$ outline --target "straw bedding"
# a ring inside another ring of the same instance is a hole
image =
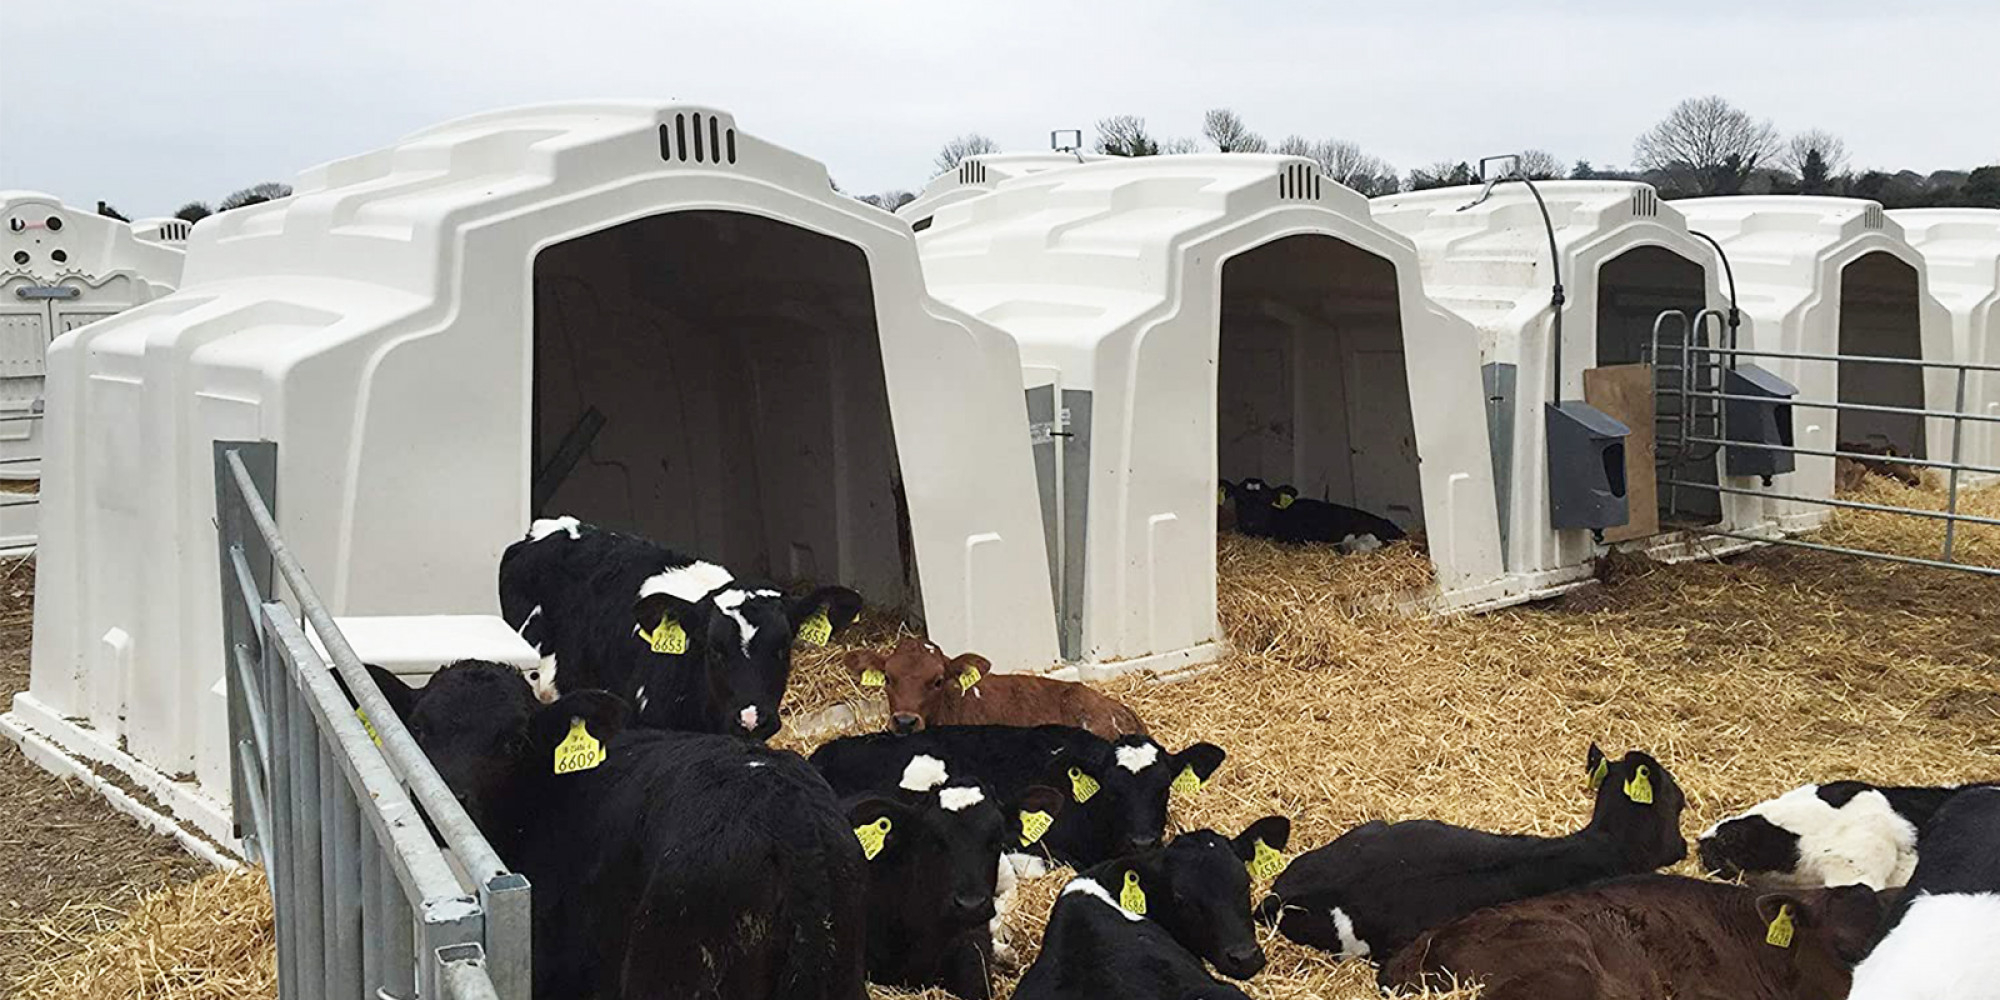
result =
[[[1588,815],[1582,760],[1593,739],[1615,754],[1640,746],[1664,759],[1690,798],[1683,826],[1690,835],[1729,813],[1805,781],[1846,777],[1924,784],[2000,778],[2000,583],[1984,578],[1777,548],[1668,568],[1625,555],[1607,559],[1598,586],[1550,603],[1475,617],[1415,618],[1362,599],[1385,589],[1422,590],[1430,571],[1409,545],[1355,557],[1324,556],[1231,537],[1222,544],[1219,591],[1222,620],[1235,649],[1222,668],[1173,685],[1128,678],[1112,685],[1171,749],[1205,739],[1227,748],[1230,757],[1205,790],[1175,806],[1176,829],[1208,826],[1232,834],[1264,814],[1281,813],[1294,819],[1292,853],[1323,844],[1362,820],[1427,816],[1493,830],[1555,834],[1576,828]],[[1268,1000],[1375,997],[1371,969],[1298,948],[1267,932],[1270,966],[1244,989]],[[1936,535],[1901,519],[1844,512],[1823,535],[1833,542],[1921,554]],[[839,648],[802,655],[792,714],[867,697],[838,667]],[[1033,959],[1043,922],[1064,874],[1022,884],[1010,925],[1024,963]],[[1943,503],[1941,493],[1871,479],[1860,488],[1868,497],[1917,506]],[[2000,552],[2000,531],[1965,528],[1965,555]],[[1962,496],[1967,511],[2000,514],[2000,489]],[[861,626],[868,643],[885,642],[904,626],[868,617]],[[881,990],[877,997],[942,996]]]
[[[277,976],[269,886],[260,870],[217,873],[146,897],[122,925],[88,940],[55,942],[71,950],[67,956],[44,965],[15,985],[11,996],[27,1000],[107,1000],[111,998],[172,998],[176,1000],[236,1000],[277,995]]]

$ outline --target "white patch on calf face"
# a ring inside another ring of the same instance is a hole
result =
[[[752,731],[757,727],[759,716],[757,706],[745,706],[738,715],[739,723],[745,731]]]
[[[1340,958],[1364,958],[1370,955],[1372,950],[1369,944],[1356,936],[1351,918],[1342,910],[1337,907],[1331,910],[1331,915],[1341,947]]]
[[[1906,885],[1917,863],[1917,828],[1893,809],[1886,797],[1876,790],[1862,791],[1838,809],[1819,797],[1817,784],[1809,784],[1757,805],[1731,819],[1758,816],[1798,836],[1799,862],[1792,872],[1746,872],[1751,882],[1770,887],[1818,888],[1862,883],[1876,890]],[[1701,834],[1702,841],[1714,836],[1720,823]]]
[[[945,783],[949,777],[946,765],[940,759],[927,755],[920,754],[913,757],[907,764],[902,776],[899,788],[915,792],[925,793]]]
[[[557,655],[549,654],[541,657],[538,667],[528,673],[527,678],[538,701],[544,704],[553,703],[559,695],[556,686],[558,668]]]
[[[542,615],[543,611],[543,607],[538,604],[532,608],[517,630],[517,635],[525,637],[525,633],[529,625]]]
[[[716,606],[738,624],[740,643],[745,656],[749,655],[751,642],[757,630],[741,612],[742,605],[751,598],[772,597],[782,596],[778,591],[770,590],[743,591],[739,589],[729,589],[717,594],[713,599]]]
[[[561,516],[554,518],[536,519],[531,524],[528,535],[532,541],[540,541],[559,532],[566,533],[571,540],[580,538],[580,521],[574,516]]]
[[[1157,762],[1159,755],[1159,748],[1151,744],[1123,746],[1118,747],[1115,752],[1118,765],[1136,775]]]
[[[1010,866],[1020,878],[1039,878],[1048,874],[1050,870],[1047,860],[1041,856],[1017,852],[1002,855],[1002,862]]]
[[[940,806],[947,811],[956,813],[984,801],[984,794],[979,787],[953,787],[941,790],[939,794]]]
[[[733,575],[722,567],[702,561],[695,561],[686,566],[670,569],[649,578],[642,583],[638,593],[640,599],[662,593],[688,603],[694,603],[733,580]]]
[[[1085,877],[1079,877],[1068,883],[1061,892],[1062,897],[1074,894],[1087,896],[1102,902],[1131,922],[1139,922],[1145,918],[1124,909],[1110,894],[1104,887],[1093,879]]]

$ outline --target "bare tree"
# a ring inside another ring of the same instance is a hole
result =
[[[938,173],[944,173],[956,168],[961,161],[970,156],[990,154],[999,152],[999,145],[990,138],[977,133],[968,133],[953,138],[945,143],[934,161]]]
[[[1267,143],[1260,135],[1249,130],[1240,117],[1232,109],[1218,108],[1207,111],[1204,117],[1203,134],[1222,153],[1260,153],[1266,151]]]
[[[1176,137],[1160,141],[1159,152],[1163,154],[1189,154],[1199,152],[1201,148],[1197,141],[1186,137]]]
[[[1120,115],[1100,120],[1096,124],[1097,134],[1094,147],[1097,153],[1119,156],[1143,156],[1158,155],[1161,151],[1159,143],[1149,134],[1143,117],[1131,115]]]
[[[1428,167],[1413,169],[1410,174],[1408,185],[1411,190],[1424,190],[1443,187],[1470,185],[1477,182],[1477,175],[1469,164],[1463,161],[1455,162],[1447,160],[1437,162]]]
[[[1516,168],[1520,174],[1535,181],[1555,179],[1564,176],[1566,171],[1561,161],[1549,152],[1539,149],[1528,149],[1520,152],[1516,158]]]
[[[1661,175],[1660,180],[1675,193],[1688,194],[1732,193],[1779,150],[1780,136],[1769,120],[1758,121],[1717,95],[1681,101],[1664,119],[1634,141],[1635,166]]]
[[[911,192],[903,190],[893,190],[878,194],[857,196],[856,200],[890,212],[894,211],[914,200],[916,196]]]
[[[1811,129],[1793,135],[1778,155],[1777,166],[1796,176],[1805,177],[1809,161],[1816,152],[1820,163],[1830,176],[1845,172],[1848,156],[1844,141],[1833,133],[1819,129]]]
[[[1401,188],[1396,168],[1380,158],[1366,153],[1353,141],[1338,139],[1311,141],[1296,134],[1283,139],[1274,150],[1280,154],[1306,157],[1315,161],[1323,173],[1342,184],[1364,195],[1371,196],[1395,192]]]
[[[290,185],[274,182],[265,182],[232,193],[218,205],[217,211],[228,211],[233,209],[289,197],[294,192]]]
[[[97,204],[97,215],[123,222],[130,222],[131,220],[105,201],[99,200]]]
[[[200,201],[192,201],[180,207],[174,214],[175,218],[191,223],[197,222],[213,214],[213,210],[207,203]]]

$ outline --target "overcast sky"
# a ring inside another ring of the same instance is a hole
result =
[[[0,0],[0,188],[44,189],[82,207],[104,198],[136,218],[266,180],[290,180],[303,167],[388,144],[404,133],[475,110],[589,96],[700,100],[734,112],[742,129],[824,161],[849,192],[921,187],[940,142],[963,131],[982,131],[1010,149],[1046,149],[1050,129],[1082,128],[1115,113],[1142,114],[1160,135],[1195,135],[1204,108],[1232,106],[1264,135],[1350,138],[1401,169],[1535,146],[1602,165],[1630,163],[1632,138],[1684,97],[1716,92],[1788,132],[1817,126],[1844,136],[1858,167],[1963,168],[2000,160],[2000,3],[1993,0],[1689,0],[1643,5],[1622,0],[1283,2],[1272,0],[1044,0],[868,2],[786,0],[686,3],[436,0]]]

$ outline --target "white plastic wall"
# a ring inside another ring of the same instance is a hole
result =
[[[953,168],[934,177],[914,200],[897,209],[895,214],[909,221],[918,232],[928,228],[937,212],[946,206],[981,196],[1003,181],[1016,177],[1108,159],[1105,155],[1076,152],[1049,151],[1043,152],[984,154],[967,157]]]
[[[166,294],[181,281],[183,254],[177,249],[141,240],[131,224],[61,204],[54,196],[26,191],[0,191],[0,418],[30,413],[42,399],[45,358],[50,341],[60,334]],[[44,448],[38,422],[0,420],[0,479],[33,479],[39,472],[35,459]],[[20,545],[19,533],[0,515],[0,548]],[[33,542],[33,528],[29,523],[26,541]]]
[[[1565,291],[1563,373],[1554,374],[1549,235],[1534,198],[1521,184],[1499,185],[1482,204],[1478,187],[1446,188],[1381,196],[1371,202],[1377,220],[1415,241],[1430,295],[1477,327],[1485,366],[1511,366],[1515,384],[1495,427],[1511,426],[1511,435],[1495,448],[1507,464],[1504,506],[1508,569],[1539,594],[1589,578],[1600,547],[1585,529],[1554,531],[1551,521],[1544,405],[1555,400],[1584,400],[1583,371],[1599,366],[1636,362],[1658,313],[1669,308],[1691,312],[1725,305],[1712,249],[1690,235],[1683,219],[1647,185],[1623,182],[1554,181],[1537,184],[1547,206]],[[1763,517],[1757,500],[1720,494],[1707,513],[1722,527],[1741,532],[1761,531]],[[1713,470],[1688,473],[1746,489],[1756,481],[1721,477],[1719,455]],[[1661,554],[1673,555],[1675,538],[1656,539]],[[1703,493],[1689,488],[1681,492],[1682,502],[1698,502]],[[1600,346],[1618,354],[1600,358]]]
[[[1887,216],[1901,227],[1907,240],[1924,256],[1932,293],[1951,314],[1954,351],[1959,361],[1988,365],[2000,364],[2000,210],[1967,208],[1892,210]],[[1967,462],[2000,469],[2000,428],[1990,421],[1965,422],[1962,458]],[[2000,418],[2000,373],[1968,372],[1966,411]],[[1993,473],[1965,475],[1964,482],[1993,479]],[[1956,384],[1951,392],[1956,402]]]
[[[1876,202],[1855,199],[1796,196],[1752,196],[1676,201],[1691,227],[1720,241],[1734,269],[1750,349],[1797,353],[1870,354],[1949,361],[1954,355],[1951,314],[1930,292],[1926,262]],[[1923,375],[1905,368],[1760,359],[1762,364],[1798,388],[1798,400],[1854,402],[1949,409],[1951,377],[1940,370]],[[1921,441],[1948,441],[1948,423],[1799,406],[1793,408],[1796,444],[1824,452],[1845,441],[1864,443],[1881,438],[1909,450]],[[1775,491],[1814,499],[1832,496],[1834,459],[1800,454],[1795,474]],[[1831,511],[1822,505],[1773,499],[1766,506],[1788,533],[1823,525]]]
[[[194,228],[182,292],[63,338],[50,353],[50,469],[39,571],[32,688],[16,700],[14,718],[77,752],[116,762],[185,814],[219,823],[227,791],[213,510],[212,440],[263,439],[278,442],[277,504],[284,536],[337,615],[495,614],[497,558],[531,520],[530,482],[581,412],[595,406],[607,423],[552,501],[585,518],[659,533],[661,540],[751,574],[851,583],[879,604],[920,597],[931,637],[948,648],[977,648],[1008,669],[1044,669],[1056,659],[1053,612],[1013,341],[925,295],[913,236],[904,224],[834,192],[823,165],[742,132],[725,112],[685,105],[598,103],[532,107],[468,117],[303,174],[293,197],[208,218]]]
[[[1072,438],[1039,435],[1055,458],[1044,465],[1044,501],[1063,574],[1066,651],[1093,671],[1168,667],[1215,657],[1221,640],[1216,614],[1216,480],[1251,475],[1295,483],[1309,496],[1357,505],[1427,533],[1440,587],[1439,606],[1464,607],[1503,603],[1515,593],[1502,568],[1476,346],[1471,329],[1428,301],[1411,244],[1370,220],[1366,199],[1324,177],[1308,160],[1280,156],[1210,155],[1115,160],[1045,171],[1000,183],[986,196],[942,207],[918,240],[933,293],[1002,327],[1019,341],[1029,396],[1054,390]]]

